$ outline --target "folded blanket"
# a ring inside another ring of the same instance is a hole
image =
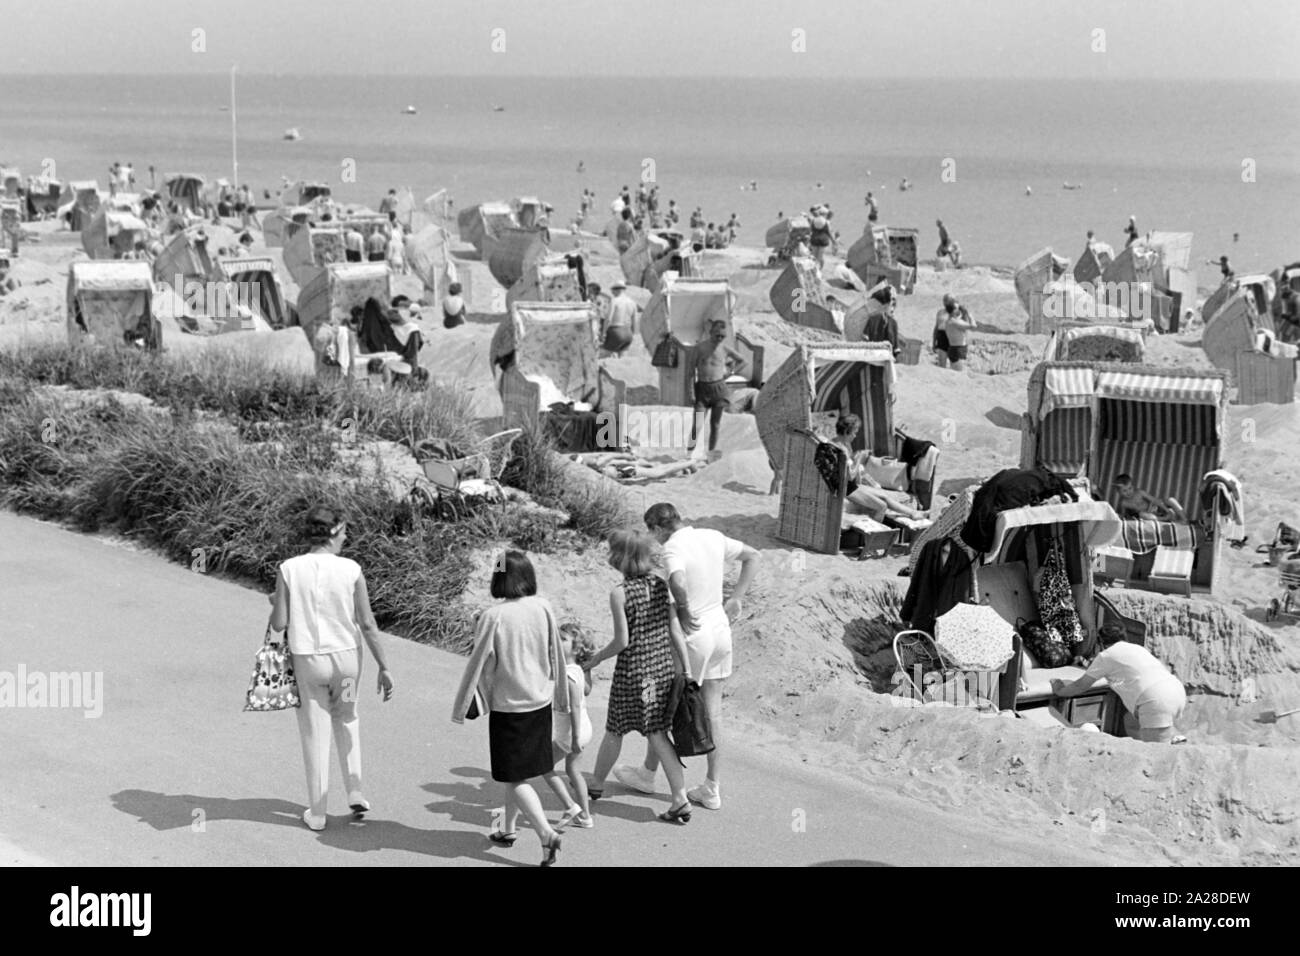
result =
[[[1127,519],[1122,522],[1121,540],[1124,547],[1135,554],[1144,554],[1160,547],[1166,547],[1184,550],[1195,549],[1201,542],[1201,533],[1199,528],[1190,524],[1150,519]]]

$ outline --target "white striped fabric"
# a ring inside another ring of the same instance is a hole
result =
[[[1054,409],[1087,406],[1092,403],[1095,390],[1095,371],[1091,367],[1049,367],[1046,371],[1044,382],[1044,394],[1040,415],[1045,418]]]
[[[1087,458],[1091,434],[1092,412],[1086,407],[1059,409],[1044,417],[1041,424],[1036,455],[1041,466],[1058,475],[1076,475]]]
[[[1099,398],[1185,404],[1219,405],[1223,394],[1223,380],[1216,378],[1182,377],[1111,371],[1104,371],[1097,374],[1096,393]]]

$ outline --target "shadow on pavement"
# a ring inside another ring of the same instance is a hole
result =
[[[895,865],[879,861],[855,859],[838,859],[809,864],[810,867],[891,867]]]
[[[487,840],[483,832],[418,828],[372,816],[363,821],[354,820],[350,815],[330,815],[326,829],[315,834],[317,842],[336,849],[361,853],[390,850],[420,854],[450,859],[464,858],[511,866],[536,865],[531,859],[503,857]],[[190,794],[167,794],[142,790],[124,790],[110,796],[114,807],[159,831],[190,828],[201,821],[204,827],[216,821],[244,821],[292,827],[309,834],[301,820],[302,804],[271,798],[222,798]],[[480,823],[486,814],[480,810],[469,822]]]
[[[123,790],[110,796],[116,810],[135,816],[142,822],[159,831],[192,827],[197,824],[223,820],[240,820],[303,827],[301,816],[303,809],[301,804],[273,798],[222,798],[189,794],[167,794],[142,790]]]

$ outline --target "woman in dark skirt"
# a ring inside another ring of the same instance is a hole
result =
[[[673,794],[670,807],[659,819],[684,824],[690,820],[690,804],[686,795],[682,766],[667,736],[672,717],[667,708],[675,676],[686,671],[686,651],[684,639],[676,621],[666,580],[653,573],[655,540],[640,531],[616,531],[609,537],[610,565],[623,574],[623,580],[609,594],[614,627],[614,639],[583,666],[587,671],[610,657],[618,657],[608,703],[606,734],[600,746],[589,794],[595,799],[603,790],[604,782],[620,752],[624,735],[636,731],[647,738],[665,771]]]
[[[508,550],[497,564],[491,579],[491,595],[503,601],[484,610],[478,618],[474,646],[454,704],[453,721],[463,722],[479,689],[489,711],[489,739],[492,779],[507,785],[503,826],[489,835],[493,843],[507,847],[515,844],[519,814],[526,815],[541,839],[545,855],[541,865],[552,866],[561,847],[560,836],[548,821],[536,790],[527,782],[532,778],[556,775],[552,747],[552,712],[569,713],[564,656],[555,616],[547,600],[538,596],[534,569],[525,554]]]

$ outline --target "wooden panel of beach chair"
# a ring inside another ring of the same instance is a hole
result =
[[[1236,354],[1233,370],[1237,385],[1237,391],[1234,403],[1250,405],[1260,403],[1285,404],[1295,402],[1296,374],[1296,360],[1253,350],[1242,350]]]
[[[976,594],[978,602],[990,606],[1009,624],[1015,627],[1018,621],[1036,621],[1039,616],[1026,565],[1019,561],[980,567],[977,572]],[[1014,651],[1012,657],[1002,669],[998,692],[1000,709],[1015,709],[1023,650],[1018,633],[1013,639]]]
[[[831,491],[813,462],[820,442],[810,430],[790,429],[786,435],[784,456],[786,464],[781,492],[778,528],[778,537],[800,547],[828,554],[838,554],[847,478],[846,469],[840,468],[838,490]]]
[[[499,384],[503,410],[503,420],[506,428],[519,428],[529,431],[536,431],[539,425],[540,411],[540,386],[526,379],[514,366],[505,371]]]

